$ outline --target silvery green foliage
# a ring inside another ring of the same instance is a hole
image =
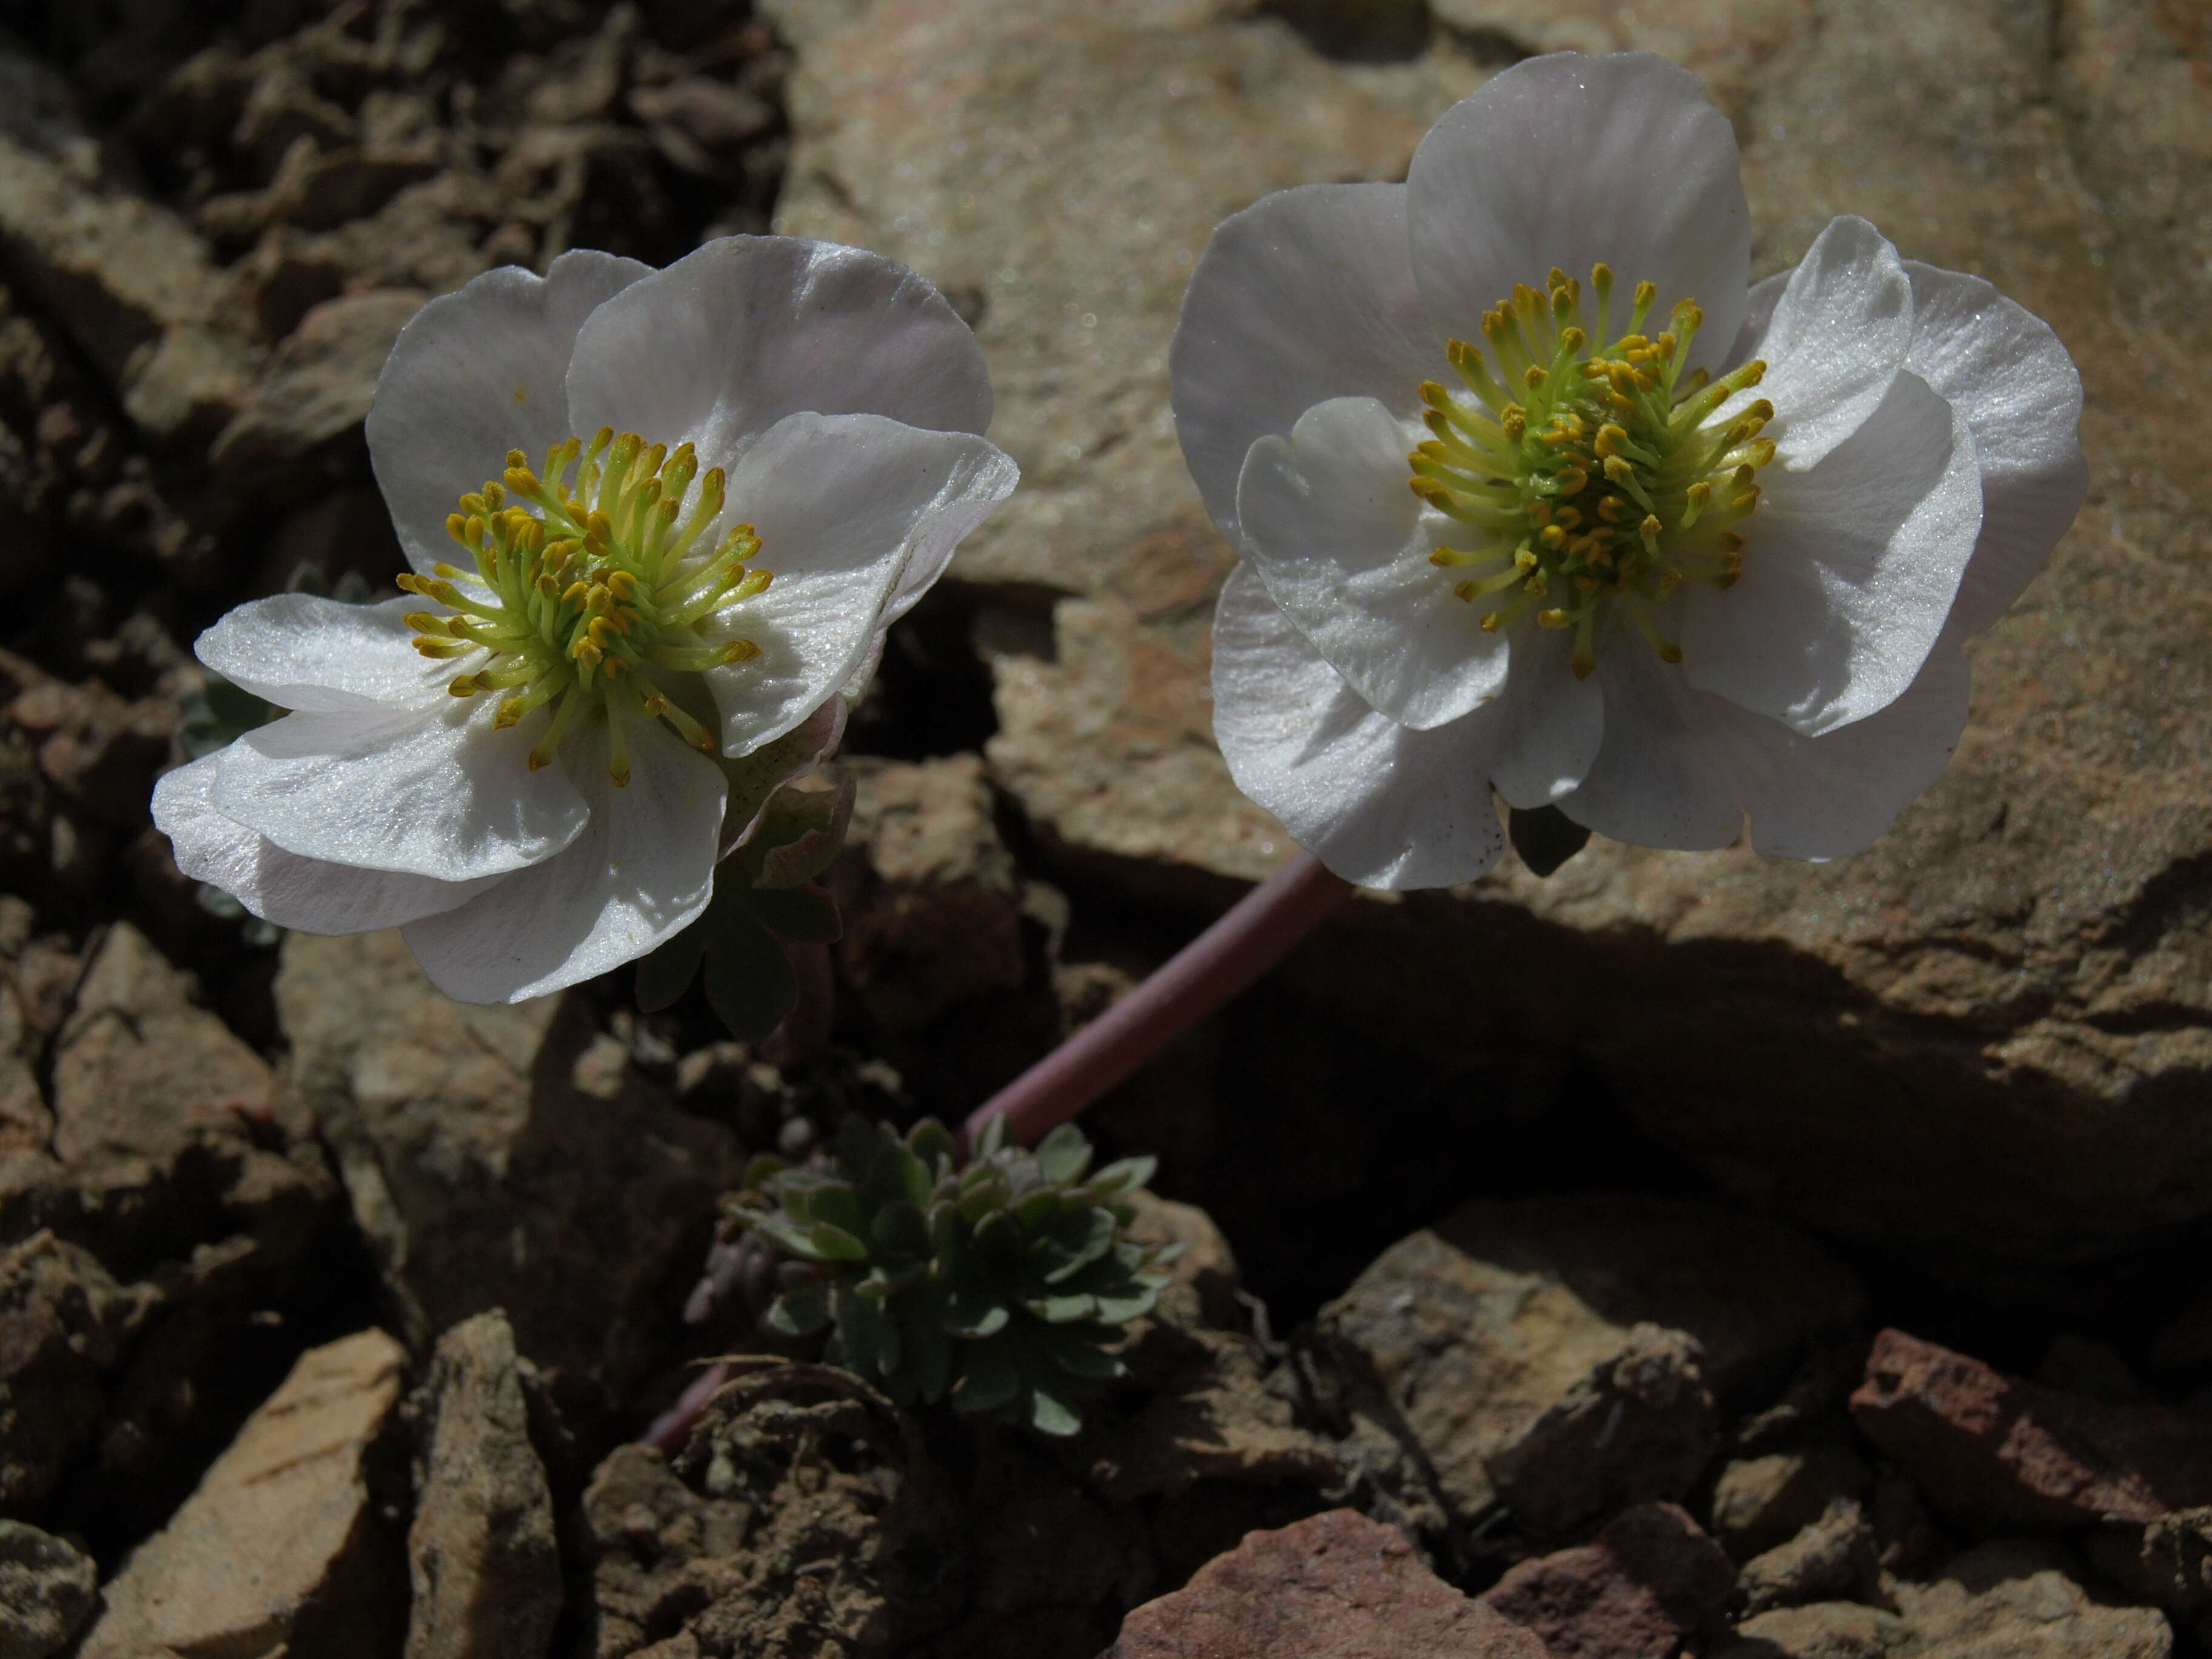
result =
[[[994,1119],[966,1166],[957,1164],[953,1136],[933,1118],[902,1136],[856,1115],[847,1119],[830,1160],[799,1168],[758,1159],[738,1201],[740,1220],[787,1255],[817,1265],[819,1276],[779,1296],[767,1314],[769,1326],[792,1337],[829,1331],[825,1358],[869,1381],[902,1407],[948,1400],[955,1409],[1067,1437],[1082,1426],[1078,1401],[1126,1373],[1111,1350],[1129,1322],[1150,1313],[1168,1279],[1160,1270],[1180,1248],[1137,1243],[1126,1232],[1136,1212],[1125,1197],[1151,1177],[1156,1160],[1130,1158],[1091,1172],[1092,1148],[1073,1125],[1055,1128],[1033,1152],[1005,1144],[1003,1120]]]

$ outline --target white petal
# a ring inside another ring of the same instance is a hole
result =
[[[1407,181],[1413,258],[1423,300],[1438,332],[1479,343],[1481,313],[1523,283],[1542,289],[1554,265],[1588,286],[1594,263],[1607,263],[1615,275],[1613,330],[1625,328],[1634,285],[1648,278],[1658,288],[1650,333],[1663,328],[1677,301],[1696,299],[1705,322],[1686,361],[1692,366],[1714,364],[1737,333],[1748,279],[1749,222],[1734,131],[1692,75],[1649,52],[1588,57],[1564,52],[1526,60],[1506,70],[1444,114],[1421,143]]]
[[[549,447],[570,435],[565,380],[579,328],[598,305],[652,271],[640,261],[579,249],[556,258],[544,278],[513,265],[483,273],[456,292],[431,301],[400,332],[380,379],[365,428],[375,474],[410,563],[423,573],[456,550],[444,526],[461,495],[501,475],[508,449],[521,448],[538,467]]]
[[[1745,356],[1762,357],[1769,366],[1761,384],[1734,397],[1715,418],[1723,422],[1758,399],[1770,400],[1777,414],[1766,430],[1786,471],[1802,471],[1814,465],[1856,431],[1881,404],[1904,361],[1914,330],[1911,283],[1895,250],[1867,220],[1845,215],[1832,221],[1786,281],[1763,333],[1743,342]]]
[[[1249,556],[1273,599],[1366,702],[1395,720],[1421,730],[1463,716],[1503,689],[1507,665],[1505,641],[1479,626],[1486,606],[1461,601],[1453,593],[1453,574],[1430,563],[1430,554],[1461,528],[1413,495],[1407,455],[1414,439],[1377,399],[1332,399],[1304,413],[1287,437],[1267,436],[1253,444],[1239,483],[1239,513]]]
[[[716,841],[723,814],[725,787],[719,768],[657,724],[633,719],[626,728],[632,777],[625,788],[611,786],[604,726],[595,723],[563,746],[590,802],[590,826],[562,854],[505,879],[466,905],[408,926],[404,936],[432,981],[449,996],[470,1002],[513,1002],[559,990],[642,956],[696,920],[711,897]]]
[[[1631,843],[1683,850],[1709,849],[1732,844],[1749,815],[1752,846],[1763,854],[1818,860],[1845,856],[1869,845],[1942,773],[1956,745],[1967,714],[1968,669],[1954,635],[1945,636],[1909,690],[1875,716],[1814,738],[1687,684],[1680,672],[1647,652],[1623,649],[1600,653],[1598,673],[1607,700],[1607,739],[1589,778],[1559,805],[1569,816],[1601,834]]]
[[[1407,247],[1404,186],[1392,184],[1310,185],[1273,193],[1219,224],[1192,275],[1170,352],[1170,381],[1176,428],[1188,465],[1216,523],[1236,542],[1237,482],[1249,449],[1261,436],[1285,433],[1309,407],[1334,398],[1372,396],[1401,416],[1418,415],[1421,382],[1451,378],[1441,346],[1421,307]]]
[[[495,876],[457,884],[416,875],[356,868],[298,857],[215,810],[210,796],[222,756],[217,753],[167,773],[155,782],[152,810],[155,824],[171,840],[174,860],[181,873],[227,891],[252,914],[281,927],[307,933],[343,934],[391,927],[458,906],[502,878]]]
[[[1018,473],[1012,460],[987,442],[967,434],[925,430],[871,415],[788,416],[748,452],[730,479],[731,508],[755,524],[763,545],[757,562],[775,575],[767,592],[725,610],[701,631],[708,639],[748,638],[762,647],[759,657],[706,674],[722,717],[723,752],[738,756],[793,729],[844,685],[864,662],[912,561],[940,569],[953,546],[1012,490]]]
[[[246,734],[222,752],[211,799],[216,809],[298,855],[333,863],[462,881],[520,870],[551,856],[576,838],[589,815],[584,800],[558,763],[532,773],[526,757],[549,716],[541,708],[510,730],[493,730],[490,698],[475,698],[433,713],[295,713]]]
[[[570,416],[586,434],[604,424],[671,443],[693,441],[702,465],[732,469],[745,450],[784,417],[798,412],[879,415],[921,428],[981,434],[989,422],[994,398],[980,349],[969,330],[933,287],[902,264],[856,248],[781,236],[735,236],[712,240],[600,308],[582,331],[568,379]]]
[[[405,597],[366,606],[303,593],[285,593],[238,605],[199,636],[193,648],[202,662],[214,672],[282,709],[317,711],[433,708],[447,699],[452,668],[421,656],[410,646],[415,633],[402,619],[422,603]]]
[[[1729,591],[1696,586],[1684,605],[1682,672],[1690,683],[1813,736],[1845,726],[1884,708],[1913,682],[1944,625],[1982,526],[1982,493],[1974,441],[1964,421],[1916,374],[1899,373],[1878,411],[1811,471],[1777,474],[1747,525],[1743,577]]]
[[[1576,787],[1595,762],[1605,732],[1603,696],[1595,680],[1579,678],[1571,670],[1571,635],[1523,623],[1510,640],[1510,671],[1503,694],[1467,717],[1464,724],[1481,723],[1492,731],[1489,767],[1492,784],[1510,805],[1524,809],[1555,803]]]
[[[1968,635],[1986,627],[2009,606],[2045,561],[2079,509],[2089,475],[2077,431],[2083,397],[2079,375],[2063,345],[2046,324],[1980,279],[1907,260],[1915,299],[1915,332],[1905,364],[1952,404],[1972,429],[1984,496],[1980,540],[1960,586],[1953,617]]]
[[[1489,754],[1474,719],[1419,732],[1379,714],[1351,689],[1271,599],[1250,568],[1240,563],[1224,586],[1214,621],[1212,679],[1217,739],[1237,787],[1283,823],[1291,836],[1342,878],[1364,886],[1397,890],[1449,885],[1476,879],[1493,866],[1505,843],[1485,767]]]

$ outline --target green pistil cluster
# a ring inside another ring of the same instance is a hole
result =
[[[1545,294],[1522,284],[1483,317],[1483,331],[1501,374],[1493,379],[1480,349],[1453,339],[1448,353],[1473,402],[1431,381],[1421,386],[1431,438],[1411,454],[1415,495],[1486,538],[1474,549],[1437,548],[1433,563],[1478,570],[1453,588],[1463,601],[1508,595],[1480,618],[1486,631],[1506,628],[1532,610],[1540,626],[1573,630],[1572,668],[1582,678],[1594,670],[1597,629],[1612,603],[1665,661],[1680,661],[1680,647],[1660,634],[1646,606],[1686,580],[1726,589],[1740,576],[1745,538],[1737,528],[1759,502],[1755,471],[1772,459],[1775,444],[1758,435],[1775,411],[1764,399],[1721,426],[1711,418],[1733,395],[1760,382],[1766,365],[1754,360],[1710,385],[1704,368],[1685,377],[1680,369],[1703,317],[1694,301],[1678,303],[1668,330],[1649,338],[1642,331],[1656,293],[1651,282],[1638,283],[1626,330],[1613,337],[1613,273],[1602,263],[1593,267],[1596,348],[1585,327],[1581,283],[1554,267]]]
[[[713,755],[715,737],[654,681],[654,670],[691,673],[758,656],[758,646],[744,639],[709,646],[696,627],[722,608],[766,590],[773,574],[746,565],[762,545],[750,524],[736,525],[709,549],[701,539],[723,508],[726,477],[720,467],[707,470],[686,512],[698,465],[690,443],[675,449],[603,428],[587,448],[573,435],[548,453],[541,481],[520,450],[509,451],[503,478],[462,497],[447,531],[474,556],[474,574],[441,562],[431,578],[403,574],[399,586],[447,606],[454,614],[410,613],[416,650],[438,659],[489,653],[488,664],[451,682],[454,696],[507,692],[494,724],[510,727],[541,705],[553,704],[553,720],[528,757],[532,770],[547,763],[580,718],[606,719],[613,782],[625,786],[630,776],[624,725],[630,715],[664,721],[689,744]]]

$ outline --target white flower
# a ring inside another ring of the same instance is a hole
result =
[[[1732,130],[1689,74],[1650,54],[1553,55],[1513,66],[1447,113],[1425,138],[1405,184],[1315,185],[1275,193],[1222,224],[1194,275],[1171,357],[1175,410],[1186,458],[1212,514],[1243,556],[1223,591],[1214,629],[1216,733],[1237,782],[1340,876],[1380,888],[1447,885],[1487,871],[1504,843],[1492,791],[1522,809],[1547,804],[1610,837],[1662,848],[1717,848],[1748,832],[1758,851],[1826,860],[1863,847],[1943,770],[1966,717],[1965,638],[1990,623],[2039,569],[2082,498],[2079,377],[2049,327],[1978,279],[1905,260],[1863,219],[1834,220],[1795,270],[1748,289],[1748,222]]]
[[[805,769],[832,744],[892,623],[936,580],[958,542],[1013,489],[1015,465],[981,438],[994,401],[981,353],[968,329],[932,286],[892,261],[854,249],[781,237],[714,241],[663,270],[592,251],[562,255],[543,279],[517,268],[494,270],[427,306],[401,334],[379,381],[367,437],[418,596],[362,607],[295,593],[240,606],[197,642],[205,665],[290,714],[160,781],[154,811],[180,866],[277,925],[325,934],[399,926],[437,986],[466,1001],[510,1001],[556,990],[644,954],[690,923],[708,903],[716,857],[741,841],[775,784]]]

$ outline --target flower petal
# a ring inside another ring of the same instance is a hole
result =
[[[1287,432],[1306,409],[1334,398],[1371,396],[1403,417],[1418,415],[1422,381],[1449,378],[1447,360],[1422,308],[1407,251],[1404,186],[1393,184],[1310,185],[1273,193],[1218,225],[1192,276],[1170,351],[1170,381],[1176,428],[1187,463],[1216,525],[1237,542],[1237,485],[1247,453],[1259,437]]]
[[[1913,333],[1912,285],[1895,250],[1869,222],[1854,215],[1833,218],[1790,276],[1762,333],[1741,340],[1743,357],[1762,357],[1769,366],[1760,384],[1735,396],[1713,419],[1722,423],[1760,398],[1771,402],[1777,414],[1766,428],[1784,468],[1795,472],[1811,468],[1851,435],[1880,406],[1903,362]]]
[[[1506,641],[1479,626],[1485,607],[1455,599],[1449,575],[1429,562],[1431,550],[1453,538],[1455,525],[1413,495],[1407,453],[1414,439],[1382,403],[1369,397],[1322,402],[1299,416],[1289,436],[1266,436],[1252,445],[1239,484],[1239,514],[1250,559],[1273,599],[1366,702],[1396,721],[1421,730],[1463,716],[1503,689],[1507,666]]]
[[[1524,809],[1555,803],[1569,793],[1589,771],[1601,745],[1605,726],[1603,696],[1595,680],[1578,678],[1571,671],[1571,640],[1568,634],[1522,624],[1510,642],[1510,672],[1502,694],[1467,717],[1464,723],[1482,723],[1492,730],[1489,769],[1493,786],[1510,806]]]
[[[430,709],[447,702],[451,668],[422,657],[411,647],[414,632],[403,619],[422,603],[405,597],[365,606],[295,592],[238,605],[198,637],[194,650],[206,667],[282,709],[327,712],[371,709]]]
[[[2080,377],[2068,353],[2048,325],[1979,278],[1906,260],[1915,300],[1915,332],[1905,365],[1953,404],[1972,430],[1984,501],[1981,535],[1954,607],[1954,619],[1969,636],[1988,626],[2015,600],[2071,523],[2086,493],[2089,472],[2077,430],[2083,400]]]
[[[1761,854],[1823,861],[1859,851],[1885,832],[1899,813],[1940,776],[1955,748],[1967,714],[1968,672],[1955,635],[1945,635],[1909,690],[1876,714],[1822,737],[1808,737],[1688,684],[1680,673],[1648,653],[1625,650],[1601,653],[1597,672],[1607,702],[1607,738],[1589,776],[1559,804],[1568,816],[1600,834],[1634,844],[1683,850],[1712,849],[1735,842],[1749,814],[1752,847]]]
[[[655,723],[634,719],[627,729],[631,781],[619,789],[609,780],[605,728],[595,723],[567,744],[590,807],[590,824],[565,851],[501,882],[467,904],[408,926],[404,936],[433,983],[452,998],[471,1002],[512,1002],[557,991],[642,956],[696,920],[711,898],[716,842],[723,816],[725,786],[718,767]]]
[[[1982,493],[1973,437],[1962,419],[1916,374],[1899,373],[1877,412],[1810,471],[1778,474],[1749,520],[1742,579],[1727,592],[1700,586],[1692,590],[1684,609],[1682,674],[1692,684],[1813,737],[1865,718],[1895,699],[1913,682],[1944,625],[1981,528]]]
[[[1413,258],[1423,301],[1438,333],[1479,343],[1481,314],[1522,283],[1541,289],[1553,266],[1588,284],[1594,263],[1607,263],[1616,276],[1613,328],[1626,325],[1629,295],[1642,279],[1656,284],[1656,333],[1680,300],[1695,298],[1706,319],[1686,362],[1711,366],[1736,336],[1748,279],[1749,222],[1734,131],[1692,74],[1649,52],[1588,57],[1565,52],[1526,60],[1504,70],[1440,118],[1416,151],[1407,181]]]
[[[1012,490],[1018,474],[1012,460],[983,440],[965,434],[925,430],[874,415],[787,416],[745,454],[731,479],[730,499],[757,527],[763,545],[758,562],[775,574],[767,592],[726,609],[700,630],[709,640],[750,639],[762,648],[756,659],[706,673],[721,716],[723,752],[738,757],[791,730],[841,689],[863,664],[912,561],[940,569],[953,546]]]
[[[591,250],[575,250],[556,258],[543,279],[520,267],[502,267],[477,276],[455,293],[430,301],[399,333],[379,381],[365,428],[375,474],[410,562],[424,573],[454,548],[444,526],[460,495],[501,475],[508,450],[520,447],[537,466],[548,449],[570,434],[565,380],[579,328],[599,304],[652,272],[646,264]]]
[[[584,799],[558,764],[532,772],[526,757],[549,716],[540,708],[513,729],[494,730],[489,698],[429,713],[298,712],[245,734],[222,752],[210,799],[216,809],[298,855],[354,867],[402,872],[453,882],[514,872],[550,857],[579,836],[588,814]]]
[[[1400,890],[1455,884],[1475,879],[1493,866],[1505,842],[1487,775],[1488,749],[1477,717],[1420,732],[1396,723],[1364,703],[1276,605],[1250,568],[1240,562],[1224,586],[1214,619],[1212,681],[1217,739],[1237,787],[1277,818],[1297,841],[1345,879],[1370,887]]]
[[[902,264],[865,250],[783,236],[733,236],[711,241],[600,307],[581,332],[568,376],[569,416],[586,434],[605,424],[670,443],[693,441],[702,465],[732,469],[749,447],[793,413],[874,414],[931,431],[983,433],[994,401],[981,354],[972,333],[933,286]]]
[[[213,785],[222,757],[216,753],[166,774],[155,782],[152,810],[156,826],[170,838],[175,863],[182,874],[219,888],[238,900],[250,913],[281,927],[307,933],[343,934],[390,927],[457,907],[502,878],[495,876],[456,884],[416,875],[349,867],[294,855],[214,809]]]

